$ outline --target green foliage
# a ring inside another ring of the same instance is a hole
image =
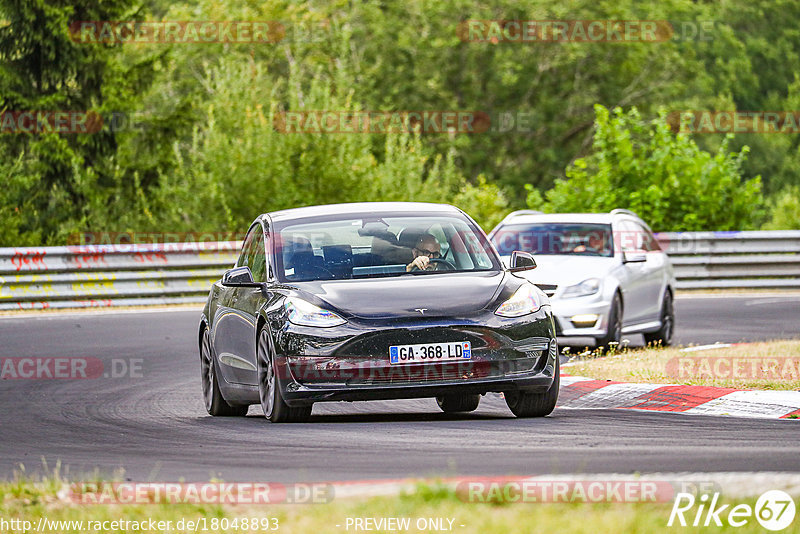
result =
[[[546,201],[542,204],[540,195],[528,193],[529,207],[550,212],[606,212],[616,208],[628,208],[638,213],[657,231],[733,230],[755,228],[759,220],[762,199],[760,179],[742,180],[741,167],[747,153],[746,147],[737,153],[728,152],[727,139],[714,155],[699,149],[693,140],[683,134],[675,134],[669,129],[664,112],[655,120],[643,120],[635,107],[627,112],[617,107],[611,112],[598,104],[592,155],[576,160],[567,170],[567,179],[560,179],[546,195]]]
[[[789,186],[776,195],[770,202],[771,219],[762,226],[762,230],[800,230],[800,187],[796,186]]]
[[[206,70],[202,82],[210,94],[205,106],[205,126],[197,127],[190,144],[174,143],[178,164],[169,172],[162,175],[158,186],[142,206],[142,212],[158,215],[147,222],[172,227],[188,224],[194,230],[216,230],[220,228],[243,228],[259,213],[298,206],[341,202],[404,200],[442,202],[459,195],[465,205],[480,202],[481,187],[466,186],[451,157],[441,157],[424,145],[420,137],[411,134],[285,133],[274,127],[280,113],[319,110],[356,111],[351,96],[321,73],[310,81],[296,77],[293,71],[284,84],[262,68],[237,59],[230,59]],[[285,84],[295,88],[287,103],[279,97]],[[338,72],[337,77],[346,78],[347,72]]]
[[[117,0],[0,0],[0,110],[93,110],[104,114],[137,112],[147,118],[142,129],[79,135],[0,135],[0,238],[3,244],[60,244],[74,231],[189,231],[201,228],[236,232],[257,213],[281,207],[366,199],[428,200],[458,204],[488,229],[510,208],[547,205],[551,209],[637,208],[659,229],[739,229],[756,227],[763,218],[758,176],[763,176],[764,190],[777,199],[767,207],[791,214],[791,199],[777,194],[800,186],[800,135],[749,134],[730,139],[718,133],[676,138],[649,123],[661,110],[800,110],[800,78],[792,67],[800,57],[800,4],[795,0],[731,0],[719,3],[666,0],[660,2],[567,0],[555,3],[545,0],[412,0],[392,2],[195,0],[182,2]],[[527,117],[529,127],[467,135],[367,135],[279,134],[271,126],[275,112],[311,109],[311,105],[346,110],[467,110],[487,112],[496,122],[501,113]],[[540,19],[714,21],[708,34],[658,43],[484,43],[460,41],[457,24],[468,19]],[[69,39],[68,23],[80,20],[280,20],[288,30],[281,43],[121,44],[77,44]],[[627,120],[628,142],[609,116],[606,141],[593,139],[596,103],[609,109],[637,107],[642,118]],[[769,225],[792,225],[776,213]]]
[[[0,111],[18,112],[23,111],[94,111],[102,114],[110,110],[123,111],[130,110],[136,94],[147,82],[147,67],[123,65],[119,60],[117,47],[98,44],[79,44],[69,38],[69,23],[75,20],[116,20],[130,15],[131,0],[114,0],[107,2],[89,2],[77,7],[66,1],[24,0],[5,0],[0,6],[0,18],[8,22],[0,28]],[[16,244],[63,243],[69,233],[79,230],[91,215],[104,208],[106,199],[116,193],[118,184],[113,178],[118,141],[115,133],[106,128],[94,134],[12,133],[2,136],[0,153],[7,153],[9,160],[1,167],[7,186],[2,194],[2,212],[11,218],[2,223],[2,237]]]
[[[451,202],[469,214],[488,232],[502,220],[508,212],[508,201],[505,193],[497,185],[487,182],[484,176],[480,174],[476,184],[466,182],[460,189]]]

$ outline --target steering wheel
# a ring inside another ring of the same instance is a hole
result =
[[[456,268],[453,264],[448,261],[441,258],[429,258],[429,264],[438,264],[446,266],[447,270],[456,270]],[[413,265],[411,271],[412,272],[420,270],[416,265]]]

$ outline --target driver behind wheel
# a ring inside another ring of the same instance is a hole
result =
[[[432,259],[439,259],[441,256],[441,248],[437,239],[432,234],[423,234],[417,241],[412,251],[414,257],[413,261],[406,266],[406,271],[409,272],[415,268],[421,270],[433,271],[437,269],[438,263],[429,261]]]
[[[587,236],[587,240],[573,249],[573,253],[580,253],[594,255],[602,255],[607,252],[605,236],[596,232],[592,232]]]

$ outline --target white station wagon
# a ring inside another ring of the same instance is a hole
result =
[[[647,343],[671,344],[674,324],[673,304],[675,280],[671,263],[646,223],[630,210],[617,209],[604,214],[544,214],[538,211],[524,210],[511,213],[491,231],[489,237],[506,264],[513,251],[523,251],[534,255],[538,268],[520,274],[535,284],[550,297],[560,342],[570,345],[569,337],[594,338],[597,347],[619,342],[623,335],[641,333]]]

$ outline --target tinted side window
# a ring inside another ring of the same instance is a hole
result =
[[[264,238],[260,225],[254,229],[253,233],[256,237],[254,239],[255,246],[252,249],[252,255],[248,257],[248,265],[250,268],[255,282],[266,282],[266,260]]]
[[[643,238],[643,249],[649,252],[658,251],[662,250],[657,240],[653,234],[646,228],[638,224],[637,225],[641,230]]]
[[[255,282],[266,282],[266,258],[264,237],[261,225],[257,224],[252,227],[245,239],[240,256],[237,262],[237,267],[246,266],[250,267],[251,273]]]
[[[634,221],[624,221],[621,223],[622,231],[620,236],[621,246],[622,250],[628,252],[644,252],[661,251],[659,244],[654,235],[642,225]]]
[[[259,228],[258,226],[254,226],[248,233],[244,241],[240,255],[236,264],[237,267],[250,266],[248,260],[253,254],[253,249],[255,242],[255,237],[261,232],[258,232]]]
[[[619,227],[620,231],[618,231],[616,236],[620,249],[624,252],[641,252],[644,250],[642,246],[643,241],[642,236],[643,229],[638,224],[625,220],[620,222]]]

